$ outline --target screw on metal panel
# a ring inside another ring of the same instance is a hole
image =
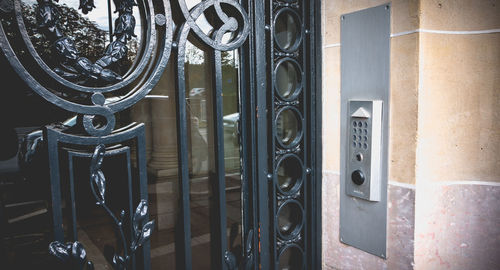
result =
[[[270,172],[268,175],[267,173],[267,176],[268,180],[272,180],[273,176]]]
[[[306,29],[305,32],[305,34],[310,34],[310,30]]]
[[[265,25],[265,30],[269,30],[268,31],[270,30],[270,26],[269,25]]]
[[[341,20],[344,21],[345,20],[345,16],[341,16]]]
[[[178,43],[176,42],[172,42],[172,47],[176,48],[178,45]]]
[[[307,173],[305,174],[309,174],[313,171],[309,168],[306,168],[305,172]]]

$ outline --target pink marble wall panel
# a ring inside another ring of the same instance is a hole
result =
[[[435,183],[427,185],[419,185],[417,193],[417,212],[415,257],[416,269],[428,269],[437,270],[441,269],[468,270],[472,269],[477,270],[500,270],[500,185],[462,184]]]
[[[360,270],[365,269],[369,270],[374,269],[396,269],[400,270],[409,269],[413,269],[414,227],[414,212],[415,190],[411,188],[389,185],[388,194],[388,216],[389,220],[388,225],[388,237],[387,260],[385,260],[350,246],[343,244],[339,241],[339,195],[340,190],[339,173],[324,172],[323,177],[323,188],[322,192],[323,200],[322,208],[323,214],[323,269],[349,269]]]

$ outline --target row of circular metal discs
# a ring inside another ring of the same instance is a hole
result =
[[[299,14],[291,8],[282,8],[275,14],[273,34],[276,46],[282,51],[290,55],[277,61],[273,74],[275,90],[279,99],[286,102],[290,102],[297,99],[303,88],[304,76],[301,66],[292,56],[298,50],[302,42],[302,25]],[[291,195],[298,192],[302,185],[305,174],[303,163],[297,154],[285,154],[278,162],[275,173],[277,181],[276,185],[280,193],[287,195]],[[302,114],[295,106],[286,106],[278,111],[275,124],[278,143],[284,148],[289,149],[298,145],[302,137]],[[280,238],[287,240],[293,239],[299,235],[304,223],[304,209],[298,200],[291,199],[284,202],[278,207],[276,224]],[[279,269],[302,269],[304,264],[304,252],[298,244],[288,244],[279,251]]]

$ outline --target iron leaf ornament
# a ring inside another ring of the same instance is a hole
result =
[[[118,234],[120,238],[118,242],[121,244],[121,252],[115,253],[111,258],[110,262],[115,270],[125,270],[131,268],[131,259],[136,250],[149,240],[154,228],[154,220],[148,221],[148,204],[146,200],[141,200],[135,210],[132,220],[133,235],[130,238],[130,244],[128,244],[124,231],[123,226],[126,214],[125,210],[121,210],[118,217],[114,214],[112,210],[107,206],[105,198],[106,186],[106,179],[102,170],[102,166],[106,151],[105,145],[99,143],[95,148],[91,157],[90,172],[90,185],[92,193],[96,200],[96,204],[102,207],[113,221]],[[76,242],[64,244],[55,240],[49,246],[49,252],[70,269],[76,269],[83,270],[86,265],[88,270],[93,270],[93,266],[91,262],[87,262],[85,249],[82,244],[77,241]]]
[[[46,36],[48,38],[54,41],[53,53],[56,53],[60,65],[53,70],[60,76],[68,80],[75,81],[99,81],[111,83],[117,82],[123,80],[122,76],[110,69],[126,57],[128,52],[127,41],[136,36],[134,32],[136,20],[133,14],[133,7],[137,5],[135,0],[113,0],[119,16],[115,21],[115,32],[112,34],[117,38],[109,44],[100,58],[94,63],[87,58],[80,55],[73,38],[64,35],[61,30],[59,24],[59,19],[61,15],[58,6],[53,2],[58,2],[58,0],[37,0],[38,4],[36,15],[38,26]],[[95,8],[94,0],[80,0],[79,8],[86,15]]]
[[[94,0],[80,0],[79,9],[81,9],[84,14],[88,14],[88,12],[92,11],[92,9],[96,7],[94,4]]]
[[[85,270],[94,270],[94,266],[92,262],[87,260],[87,256],[86,251],[82,244],[77,241],[64,244],[58,241],[55,241],[49,244],[49,253],[59,260],[64,267],[69,267],[72,269]]]
[[[101,144],[96,147],[93,155],[91,161],[91,165],[90,169],[91,173],[91,189],[97,201],[97,204],[105,204],[105,184],[106,180],[104,174],[101,169],[105,151],[105,146]]]

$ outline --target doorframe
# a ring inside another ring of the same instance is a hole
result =
[[[274,168],[269,168],[268,159],[272,158],[269,135],[273,133],[269,123],[273,112],[268,112],[269,98],[267,92],[270,86],[268,49],[269,27],[266,23],[266,5],[272,5],[272,0],[266,1],[258,1],[246,0],[251,14],[250,18],[253,29],[250,34],[248,43],[241,49],[250,51],[250,62],[251,76],[249,84],[254,93],[249,93],[246,111],[249,117],[250,131],[255,136],[250,136],[251,145],[252,175],[256,177],[252,187],[256,195],[252,197],[255,208],[253,213],[258,224],[254,224],[253,230],[257,232],[254,241],[258,241],[259,252],[255,253],[257,270],[259,264],[264,269],[273,269],[276,260],[273,256],[274,252],[272,242],[273,221],[271,217],[269,202],[270,198],[269,177]],[[309,201],[306,222],[310,222],[306,234],[304,246],[306,250],[306,269],[321,269],[322,255],[322,138],[322,47],[321,24],[321,0],[301,1],[304,5],[309,5],[304,13],[307,17],[302,19],[308,32],[305,36],[307,41],[304,51],[306,55],[306,85],[310,92],[307,108],[308,115],[306,127],[310,130],[310,137],[307,142],[309,151],[304,161],[311,165],[311,174],[310,178],[315,180],[308,182],[309,193],[306,197]],[[255,14],[265,14],[256,19]]]
[[[310,66],[315,69],[311,72],[315,73],[314,80],[311,80],[311,89],[314,89],[313,98],[311,98],[313,105],[312,113],[315,121],[313,121],[314,126],[313,130],[312,145],[311,149],[314,150],[315,165],[313,171],[313,176],[315,180],[311,189],[313,191],[314,211],[313,223],[311,227],[315,229],[313,240],[315,241],[312,245],[312,254],[311,258],[315,260],[313,269],[320,269],[322,265],[322,175],[323,150],[322,129],[322,67],[323,57],[322,34],[322,4],[321,0],[315,0],[311,3],[310,14],[311,35],[315,45],[311,47],[309,59],[315,59],[315,62]]]

